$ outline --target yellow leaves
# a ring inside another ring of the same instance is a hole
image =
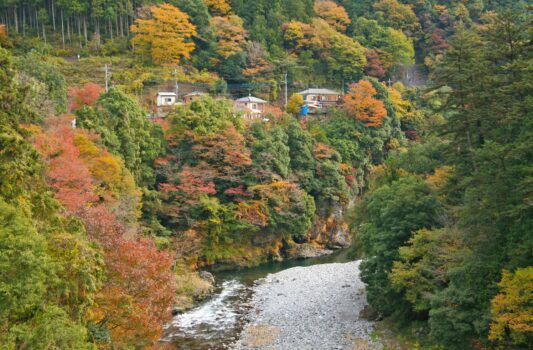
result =
[[[337,4],[333,1],[321,0],[317,0],[314,5],[314,11],[318,17],[324,19],[327,23],[335,28],[339,31],[345,32],[347,27],[351,22],[349,17],[344,7]]]
[[[234,14],[227,17],[221,17],[219,16],[211,18],[210,23],[211,28],[213,29],[218,42],[217,52],[221,57],[226,58],[243,51],[243,45],[245,41],[245,36],[244,23],[242,19]]]
[[[209,9],[212,14],[222,16],[227,15],[231,13],[231,7],[227,0],[204,0],[205,4],[207,5]]]
[[[75,144],[78,148],[82,157],[93,157],[99,154],[101,152],[100,151],[96,145],[84,134],[77,134],[74,138],[74,142]]]
[[[298,115],[300,112],[301,107],[304,105],[304,101],[302,96],[297,93],[293,93],[288,101],[288,103],[286,109],[287,113],[292,113],[290,114]]]
[[[284,40],[294,46],[297,46],[304,38],[304,31],[303,29],[305,25],[304,23],[296,21],[292,21],[290,22],[285,24],[284,27]]]
[[[513,273],[503,270],[502,279],[498,285],[500,289],[500,293],[491,301],[491,309],[492,321],[490,328],[489,339],[493,341],[501,342],[510,337],[511,342],[516,345],[525,344],[527,338],[533,336],[533,267],[529,267],[518,269]]]
[[[434,174],[427,177],[426,182],[432,190],[438,191],[444,188],[451,178],[453,174],[453,168],[449,166],[441,166],[443,167],[436,168]]]
[[[195,46],[190,39],[197,34],[196,28],[189,20],[189,16],[177,8],[169,4],[161,4],[161,5],[150,7],[151,19],[137,19],[131,29],[135,36],[132,40],[132,42],[137,51],[143,54],[150,54],[154,62],[160,64],[177,64],[183,58],[190,58],[190,54],[194,50]]]

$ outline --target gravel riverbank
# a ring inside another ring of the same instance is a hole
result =
[[[283,350],[376,349],[380,347],[376,344],[371,344],[369,335],[372,330],[372,323],[359,318],[359,313],[367,304],[363,284],[359,277],[359,261],[355,262],[324,264],[307,267],[296,267],[272,274],[258,281],[254,288],[252,303],[253,310],[250,316],[250,322],[245,328],[233,349],[238,350],[271,350],[276,349]]]

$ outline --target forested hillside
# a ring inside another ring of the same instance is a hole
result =
[[[158,341],[173,309],[188,309],[213,289],[198,271],[250,267],[264,262],[313,256],[353,244],[362,255],[362,277],[374,315],[408,338],[409,347],[433,349],[527,349],[533,347],[533,100],[531,3],[527,1],[391,0],[180,0],[164,1],[44,0],[38,1],[0,0],[0,349],[133,349],[168,348]],[[310,87],[340,95],[330,106],[308,115],[305,108],[318,106],[300,91]],[[253,95],[266,106],[252,118],[232,100]],[[178,100],[196,89],[199,97],[163,107],[154,93],[170,90]]]

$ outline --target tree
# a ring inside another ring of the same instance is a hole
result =
[[[504,344],[507,340],[514,346],[522,346],[525,348],[533,346],[533,307],[530,302],[533,298],[533,267],[526,267],[528,268],[517,269],[514,273],[504,270],[502,276],[500,283],[498,284],[500,291],[493,299],[491,303],[491,308],[492,322],[490,326],[490,330],[489,339]]]
[[[225,16],[231,13],[231,6],[228,2],[227,0],[204,0],[209,9],[213,15],[218,16]]]
[[[74,111],[75,110],[80,109],[85,106],[94,106],[98,100],[103,89],[100,85],[93,83],[86,83],[83,87],[79,88],[75,87],[69,89],[69,94],[72,99],[70,110]]]
[[[386,72],[384,68],[383,63],[380,57],[380,52],[376,49],[371,49],[366,51],[365,55],[367,60],[367,64],[365,67],[365,71],[366,75],[381,79],[385,77]]]
[[[377,91],[369,81],[365,80],[360,80],[359,82],[351,85],[348,93],[345,95],[343,108],[357,120],[363,123],[367,127],[380,127],[383,123],[383,119],[387,116],[387,112],[382,101],[374,98],[377,93]]]
[[[399,258],[398,248],[406,244],[415,231],[425,228],[430,229],[435,228],[441,225],[441,219],[442,207],[423,180],[417,176],[402,177],[388,185],[382,186],[365,198],[358,211],[360,228],[357,234],[367,257],[362,265],[362,279],[367,285],[369,302],[379,311],[389,315],[393,313],[399,314],[410,311],[410,306],[405,303],[402,293],[398,293],[392,285],[389,277],[394,261]]]
[[[189,59],[191,54],[195,47],[194,43],[190,39],[197,34],[196,28],[189,20],[189,16],[177,8],[169,4],[163,4],[150,7],[151,19],[137,19],[130,29],[135,35],[131,42],[138,53],[150,55],[153,61],[158,64],[178,64],[182,58]]]
[[[243,26],[243,22],[241,18],[235,15],[231,15],[227,17],[222,17],[218,16],[214,17],[210,20],[210,26],[214,31],[217,41],[217,52],[219,56],[224,59],[243,51],[243,47],[245,40],[245,30]]]
[[[7,348],[20,348],[27,346],[36,349],[54,348],[73,349],[92,349],[86,333],[84,316],[102,282],[103,272],[99,249],[88,241],[82,226],[74,220],[61,216],[61,206],[52,198],[43,178],[44,165],[39,155],[27,139],[29,131],[22,128],[19,123],[36,121],[35,113],[25,104],[26,90],[14,83],[15,72],[12,59],[6,51],[0,48],[0,93],[4,102],[0,107],[0,220],[2,224],[0,230],[0,290],[0,343]]]
[[[388,26],[395,28],[395,29],[406,30],[413,32],[419,27],[418,19],[409,5],[400,4],[397,0],[378,0],[373,6],[382,22]]]
[[[101,95],[96,105],[92,107],[86,106],[75,111],[77,118],[77,124],[82,128],[90,130],[99,134],[102,142],[112,153],[121,156],[126,166],[134,176],[138,184],[146,186],[153,186],[155,179],[152,164],[155,159],[161,155],[164,150],[162,130],[160,126],[149,121],[136,100],[115,88],[111,88],[107,93]]]
[[[295,93],[293,94],[292,94],[288,101],[286,111],[294,115],[299,115],[300,113],[301,108],[304,104],[304,102],[303,98],[300,94],[296,93]]]
[[[329,24],[336,29],[341,32],[345,32],[348,26],[351,22],[349,16],[344,8],[333,1],[325,0],[316,0],[314,6],[314,11],[318,17],[322,18]]]

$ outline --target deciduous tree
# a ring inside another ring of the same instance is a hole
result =
[[[352,115],[357,120],[363,123],[367,127],[378,127],[382,125],[384,119],[387,115],[387,111],[385,108],[383,102],[373,97],[377,94],[377,92],[370,82],[366,80],[360,80],[359,82],[351,85],[349,91],[344,98],[344,109]]]
[[[194,50],[195,46],[191,38],[197,34],[196,28],[189,20],[189,16],[177,8],[169,4],[163,4],[150,7],[151,18],[147,19],[137,19],[130,29],[135,35],[132,41],[137,53],[149,55],[155,63],[162,64],[178,64],[182,58],[190,58],[190,54]]]

